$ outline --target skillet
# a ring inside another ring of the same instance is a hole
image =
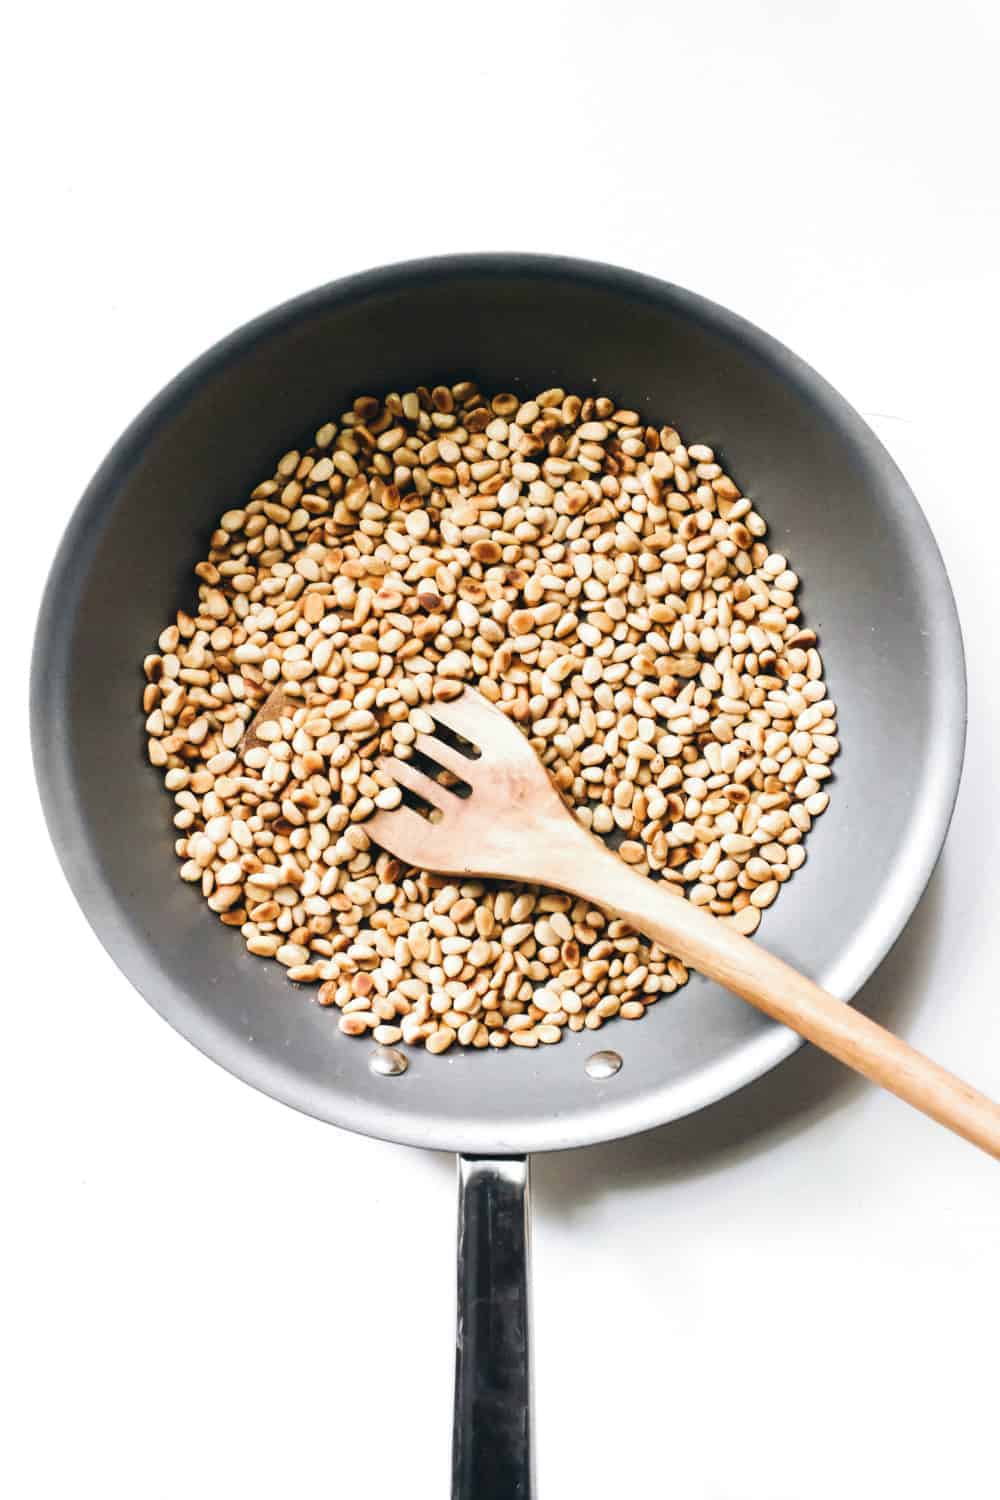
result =
[[[431,1056],[416,1050],[399,1077],[371,1070],[371,1048],[338,1035],[332,1015],[293,991],[278,968],[251,958],[177,878],[169,805],[143,755],[140,661],[166,620],[195,596],[192,570],[220,511],[240,502],[273,458],[345,408],[356,394],[473,377],[484,390],[605,392],[713,447],[770,522],[770,542],[801,574],[805,622],[817,629],[842,735],[830,810],[810,834],[808,863],[765,919],[759,940],[837,995],[849,1001],[893,945],[926,884],[944,839],[959,780],[966,722],[963,653],[955,605],[937,547],[908,485],[864,421],[800,358],[736,315],[680,288],[635,273],[583,261],[525,255],[473,255],[404,263],[346,278],[295,299],[241,328],[187,368],[141,412],[107,457],[75,511],[50,573],[38,624],[32,675],[32,745],[46,818],[69,882],[101,942],[146,1000],[207,1055],[269,1095],[335,1125],[410,1145],[460,1153],[458,1341],[453,1495],[459,1500],[532,1495],[527,1276],[527,1155],[629,1136],[700,1109],[757,1078],[801,1045],[797,1037],[698,976],[636,1026],[605,1027],[599,1045],[621,1060],[616,1072],[587,1065],[598,1044],[590,1031],[567,1036],[558,1047]]]

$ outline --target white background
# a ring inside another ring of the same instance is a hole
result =
[[[3,1070],[1,1489],[14,1500],[314,1500],[334,1496],[442,1497],[448,1492],[454,1217],[452,1161],[341,1134],[259,1097],[196,1054],[138,999],[101,951],[65,889],[36,808],[24,733],[28,641],[43,577],[72,505],[110,444],[143,403],[193,355],[257,311],[315,284],[387,259],[454,250],[521,248],[608,258],[690,286],[740,311],[801,352],[872,420],[910,477],[941,543],[959,601],[969,654],[971,721],[964,786],[944,859],[908,932],[862,999],[879,1017],[1000,1096],[1000,1030],[994,914],[1000,892],[997,798],[997,378],[1000,218],[994,134],[1000,35],[993,1],[727,4],[339,5],[22,6],[5,60],[4,506],[6,651]],[[636,1141],[535,1161],[535,1304],[539,1488],[543,1500],[674,1495],[690,1500],[810,1500],[996,1492],[999,1201],[997,1165],[807,1052],[746,1092],[698,1117]]]

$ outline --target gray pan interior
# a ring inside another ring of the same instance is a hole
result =
[[[338,1125],[411,1144],[494,1154],[574,1146],[642,1130],[690,1112],[750,1081],[791,1053],[798,1039],[698,977],[636,1025],[619,1022],[542,1049],[432,1056],[414,1051],[405,1077],[386,1080],[368,1072],[368,1045],[338,1035],[335,1017],[287,982],[277,967],[252,958],[176,876],[170,801],[144,760],[139,663],[172,611],[193,599],[192,567],[219,512],[241,501],[280,451],[305,438],[356,394],[473,375],[488,389],[530,393],[553,383],[581,392],[606,392],[714,447],[771,523],[771,542],[801,572],[805,617],[818,630],[843,738],[830,810],[809,836],[809,859],[762,924],[759,940],[844,998],[852,996],[890,948],[925,886],[945,834],[960,774],[965,714],[963,655],[954,602],[934,539],[903,477],[860,417],[802,361],[753,326],[695,295],[643,276],[583,262],[523,256],[475,256],[398,265],[338,282],[289,303],[235,333],[191,366],[148,406],[116,445],[79,504],[52,569],[37,634],[32,690],[34,751],[46,817],[72,887],[102,943],[148,1002],[206,1054],[277,1099]],[[618,1076],[597,1084],[584,1074],[584,1059],[598,1046],[614,1046],[625,1059]]]

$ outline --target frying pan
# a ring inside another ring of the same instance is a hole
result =
[[[887,954],[923,890],[944,838],[959,780],[966,718],[963,655],[954,601],[934,539],[905,481],[863,420],[799,358],[741,318],[687,291],[638,274],[577,260],[486,254],[404,263],[341,280],[283,305],[234,333],[185,370],[142,412],[109,454],[74,513],[50,574],[38,625],[32,679],[33,747],[46,818],[71,886],[101,942],[148,1002],[205,1053],[265,1093],[338,1126],[403,1143],[460,1153],[458,1332],[453,1496],[464,1500],[532,1494],[527,1310],[527,1154],[624,1137],[685,1115],[747,1084],[793,1052],[799,1038],[697,976],[637,1026],[609,1025],[599,1042],[621,1060],[617,1071],[586,1066],[596,1048],[593,1032],[569,1035],[555,1048],[411,1055],[407,1072],[393,1077],[371,1071],[371,1048],[338,1034],[330,1013],[289,990],[281,970],[251,957],[177,877],[169,805],[143,755],[140,661],[167,618],[194,597],[193,569],[219,512],[239,502],[277,455],[343,409],[354,395],[473,377],[487,390],[606,392],[714,447],[769,520],[771,542],[801,573],[804,616],[818,631],[842,733],[831,809],[809,836],[809,860],[765,918],[760,940],[846,1001]]]

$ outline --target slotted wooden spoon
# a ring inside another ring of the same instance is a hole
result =
[[[414,750],[468,785],[472,794],[462,796],[410,762],[388,757],[379,762],[399,784],[439,811],[433,822],[409,805],[378,813],[365,825],[372,837],[392,854],[416,866],[454,875],[481,875],[549,885],[584,898],[621,917],[687,963],[857,1071],[1000,1160],[1000,1106],[737,931],[732,924],[687,901],[668,884],[642,877],[574,819],[518,726],[476,692],[468,688],[455,701],[434,704],[428,709],[435,721],[467,743],[468,753],[436,735],[418,735]]]

